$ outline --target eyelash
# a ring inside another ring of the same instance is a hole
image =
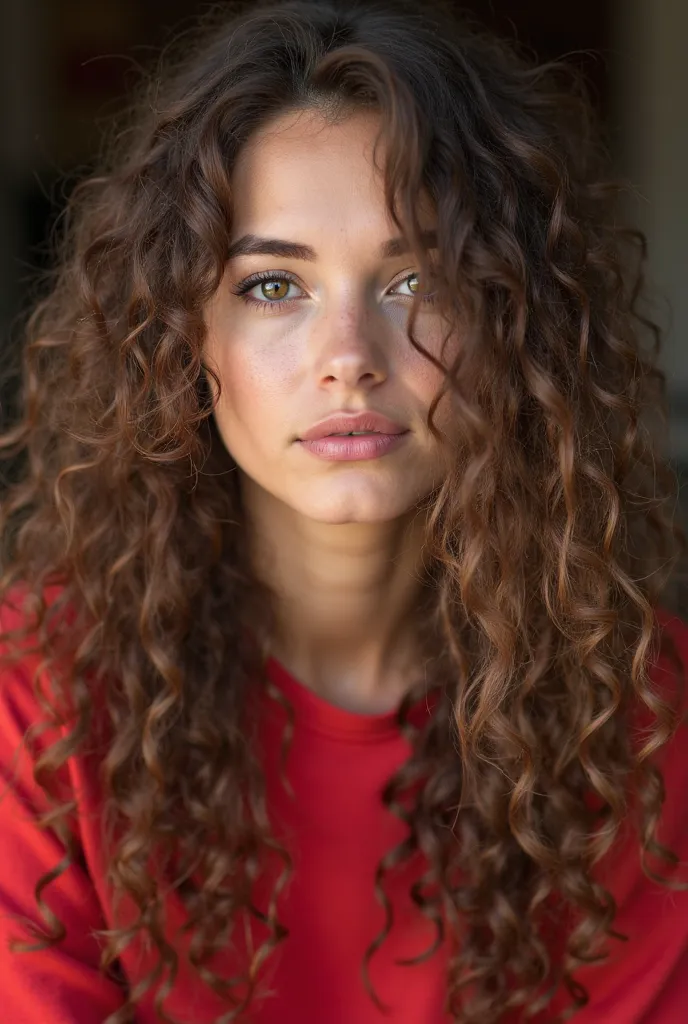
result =
[[[285,281],[296,284],[296,277],[287,272],[279,272],[261,271],[247,278],[231,289],[235,295],[239,296],[248,305],[260,310],[264,313],[269,313],[299,301],[298,297],[290,299],[285,298],[271,301],[257,299],[246,294],[255,286],[265,280],[274,281]],[[435,301],[434,293],[429,293],[424,299],[425,303],[432,305]],[[412,277],[416,277],[417,273],[410,273],[400,280],[397,284],[403,284]],[[414,296],[400,296],[404,298],[411,298]]]

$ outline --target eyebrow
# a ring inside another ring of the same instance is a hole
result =
[[[313,262],[318,258],[315,249],[305,244],[279,239],[263,237],[248,233],[230,245],[227,257],[228,261],[240,256],[265,255],[289,259],[298,259]],[[410,245],[405,237],[396,237],[386,241],[380,246],[379,254],[382,259],[394,258],[410,252]],[[429,248],[437,248],[437,230],[421,231],[421,237],[425,246]]]

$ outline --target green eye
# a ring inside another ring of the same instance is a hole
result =
[[[282,299],[286,296],[290,282],[283,278],[275,278],[261,282],[261,289],[266,299]]]
[[[406,276],[398,285],[407,285],[411,291],[411,295],[414,296],[419,293],[420,285],[420,277],[419,273],[415,272]],[[429,292],[424,295],[423,300],[424,302],[432,304],[435,300],[435,292]]]

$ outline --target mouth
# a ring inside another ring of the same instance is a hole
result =
[[[368,436],[383,433],[380,431],[360,431],[356,432],[353,431],[346,433],[341,432],[328,434],[323,436],[330,437],[345,437]]]
[[[299,440],[299,446],[315,457],[328,461],[355,462],[380,458],[393,452],[403,444],[410,433],[409,429],[394,433],[385,433],[376,431],[337,433],[328,434],[311,440]]]
[[[326,418],[304,432],[296,440],[303,442],[317,441],[329,437],[397,436],[407,432],[407,428],[389,417],[375,411],[370,410],[356,413],[342,411]]]

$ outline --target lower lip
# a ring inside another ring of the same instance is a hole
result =
[[[353,437],[343,436],[331,436],[309,441],[300,440],[299,444],[313,454],[324,459],[334,461],[357,461],[371,459],[387,454],[400,446],[407,435],[408,431],[398,434],[370,434]]]

